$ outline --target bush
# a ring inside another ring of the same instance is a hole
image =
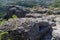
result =
[[[19,18],[15,15],[13,15],[12,18]]]
[[[4,24],[3,23],[7,20],[3,19],[4,20],[0,21],[0,26]]]
[[[55,0],[50,6],[57,8],[60,8],[60,0]]]
[[[7,39],[8,32],[3,32],[5,31],[0,30],[0,40],[2,40],[5,39],[3,40]]]

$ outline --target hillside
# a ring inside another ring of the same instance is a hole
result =
[[[0,0],[0,4],[5,5],[8,3],[16,3],[21,1],[22,3],[22,1],[27,2],[36,2],[40,4],[40,3],[44,3],[47,4],[48,2],[48,4],[54,1],[52,0]]]
[[[27,7],[31,7],[38,6],[42,6],[46,7],[50,5],[50,3],[51,3],[55,0],[0,0],[0,19],[3,15],[4,14],[6,13],[5,8],[5,6],[10,4],[14,4]]]
[[[55,1],[57,0],[55,0],[51,5],[53,7],[55,7],[60,8],[60,0]]]
[[[60,0],[55,1],[57,0],[0,0],[0,40],[60,40]]]

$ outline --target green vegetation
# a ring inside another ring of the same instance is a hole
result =
[[[51,7],[60,8],[60,0],[55,0],[54,3],[51,4]]]
[[[4,24],[3,23],[7,20],[3,19],[4,20],[0,21],[0,26]]]
[[[36,3],[38,2],[34,2],[24,1],[20,1],[16,3],[18,5],[27,7],[31,7],[36,6]]]
[[[5,34],[5,36],[9,33],[7,32],[4,32],[0,33],[0,40],[2,40],[2,39],[4,36]]]
[[[5,31],[0,30],[0,40],[11,40],[9,36],[8,38],[8,32],[3,32]],[[4,24],[3,23],[7,20],[3,19],[4,20],[0,21],[0,26]],[[12,15],[12,16],[13,17],[8,19],[11,20],[14,18],[19,18],[15,15]]]
[[[0,26],[4,24],[3,23],[7,20],[3,19],[4,20],[0,21]],[[12,15],[12,16],[13,17],[8,19],[11,20],[14,18],[19,18],[15,15]]]
[[[51,7],[50,7],[50,10],[48,11],[49,14],[52,14],[52,11],[50,11],[54,9],[54,7],[57,7],[60,8],[60,0],[55,0],[55,2],[51,4],[49,4],[48,0],[42,0],[37,2],[35,0],[34,1],[17,1],[17,0],[15,0],[17,5],[20,5],[20,6],[25,6],[25,7],[34,7],[38,5],[41,5],[41,6],[49,6],[50,5]],[[0,2],[0,18],[3,17],[3,15],[6,13],[5,6],[4,4],[7,4],[4,1],[3,3]],[[0,31],[0,40],[3,40],[3,39],[5,40],[4,37],[6,37],[8,35],[8,32]],[[13,18],[19,18],[16,15],[12,15],[12,18],[10,18],[8,20],[12,20]],[[0,26],[4,24],[4,22],[6,21],[4,18],[2,21],[0,21]],[[7,38],[7,40],[12,40],[10,38]],[[5,1],[5,0],[2,0]],[[10,2],[12,1],[12,0]],[[3,5],[2,4],[3,4]],[[4,6],[3,5],[4,5]]]
[[[15,18],[19,18],[15,15],[12,15],[12,18],[7,19],[10,20],[11,20]]]
[[[0,3],[0,18],[4,16],[2,15],[6,13],[6,11],[5,6],[2,6]]]
[[[8,34],[8,32],[3,32],[5,31],[0,30],[0,40],[3,40],[4,36],[6,38],[5,36],[9,35]],[[10,38],[6,39],[8,40]]]
[[[13,15],[12,18],[19,18],[15,15]]]
[[[6,12],[2,11],[0,13],[0,18],[2,18]]]

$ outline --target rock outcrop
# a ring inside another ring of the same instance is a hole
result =
[[[40,40],[44,34],[45,35],[51,28],[51,23],[50,25],[48,21],[41,20],[43,19],[39,20],[39,18],[19,18],[21,19],[17,18],[17,19],[9,20],[5,22],[1,27],[0,25],[0,29],[4,31],[8,31],[10,36],[11,40]],[[11,37],[11,35],[12,35],[12,36]],[[13,37],[13,38],[12,39],[12,37]]]
[[[7,7],[6,5],[7,14],[3,17],[6,19],[13,17],[11,16],[13,15],[17,15],[19,18],[24,17],[25,17],[26,14],[30,12],[29,10],[24,7],[17,5],[8,5]]]

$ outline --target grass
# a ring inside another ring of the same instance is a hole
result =
[[[4,20],[0,21],[0,26],[4,24],[3,23],[7,20],[3,19]]]
[[[9,20],[13,20],[15,18],[19,18],[15,15],[12,15],[12,18],[7,19]]]
[[[1,30],[0,33],[0,40],[2,40],[3,36],[8,34],[8,32],[5,32]]]

